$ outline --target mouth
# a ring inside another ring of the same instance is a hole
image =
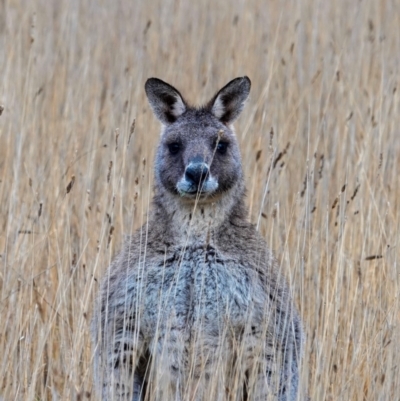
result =
[[[206,198],[214,194],[218,188],[218,183],[215,179],[211,178],[208,179],[198,186],[190,182],[183,178],[178,183],[176,188],[178,193],[182,197],[193,199],[199,198],[202,199]]]

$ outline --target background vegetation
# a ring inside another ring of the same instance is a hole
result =
[[[394,400],[400,396],[399,214],[400,210],[400,85],[400,3],[396,1],[252,0],[216,1],[153,0],[149,1],[1,0],[0,5],[0,103],[3,107],[0,119],[0,398],[7,400],[71,400],[94,399],[89,324],[98,282],[113,255],[120,249],[122,238],[144,223],[152,194],[152,161],[160,130],[145,99],[144,82],[153,75],[173,84],[193,103],[202,103],[235,76],[248,75],[254,84],[248,106],[236,125],[246,173],[250,216],[283,264],[308,333],[301,381],[313,400]]]

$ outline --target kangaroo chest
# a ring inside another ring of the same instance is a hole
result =
[[[218,337],[225,336],[227,330],[234,332],[244,327],[251,308],[250,278],[245,268],[236,262],[225,257],[213,247],[189,247],[179,248],[156,263],[152,261],[145,265],[141,289],[142,295],[142,330],[146,330],[149,334],[157,329],[160,334],[168,330],[173,331],[179,331],[183,335],[191,336],[192,332],[201,333],[207,336]]]

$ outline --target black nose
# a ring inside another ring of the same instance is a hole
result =
[[[209,169],[206,163],[190,163],[187,167],[185,171],[185,176],[186,180],[194,184],[198,187],[203,184],[207,177],[209,172]]]

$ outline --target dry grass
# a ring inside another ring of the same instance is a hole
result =
[[[400,5],[394,1],[240,1],[227,2],[149,1],[0,1],[0,104],[5,105],[0,120],[0,398],[7,400],[64,400],[93,399],[89,323],[98,281],[124,237],[144,222],[151,197],[152,161],[159,128],[146,102],[143,86],[147,77],[156,76],[174,84],[195,103],[202,102],[233,77],[247,74],[253,81],[251,99],[236,127],[241,143],[252,221],[256,223],[285,267],[306,326],[307,340],[302,382],[313,400],[396,400],[400,391],[399,217],[400,205],[400,146],[399,133]],[[131,125],[135,118],[137,124],[132,134]]]

